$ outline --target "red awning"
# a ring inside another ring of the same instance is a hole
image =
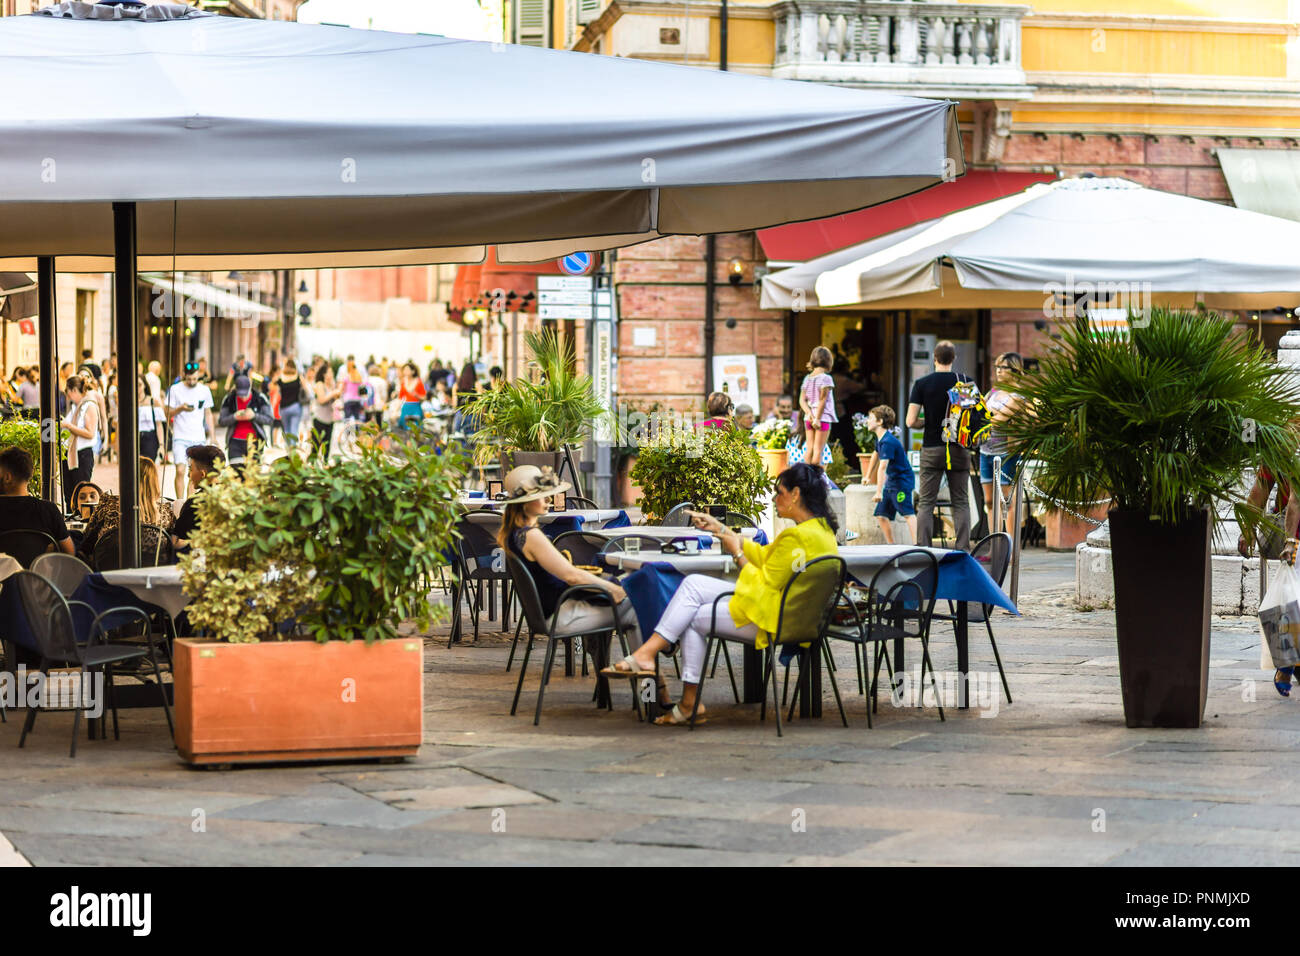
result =
[[[499,295],[506,304],[505,311],[536,312],[536,276],[541,275],[563,275],[556,261],[537,263],[498,263],[494,246],[488,246],[484,263],[458,266],[449,307],[454,312],[468,309],[489,308],[489,298]],[[522,297],[531,292],[534,297],[526,301]],[[514,292],[515,298],[508,298]]]
[[[768,260],[787,262],[803,262],[836,250],[846,248],[910,225],[1021,191],[1035,183],[1056,180],[1056,175],[1046,174],[974,170],[953,182],[941,184],[912,195],[848,214],[759,230],[757,235]]]

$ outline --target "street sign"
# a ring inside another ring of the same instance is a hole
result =
[[[599,263],[599,255],[588,252],[576,252],[565,256],[558,260],[559,267],[566,275],[579,276],[585,276],[595,271]]]
[[[559,305],[563,304],[582,305],[591,305],[593,301],[593,293],[589,289],[585,290],[566,290],[538,291],[538,303],[542,305]]]
[[[594,280],[590,277],[566,276],[537,276],[537,286],[539,293],[546,291],[569,290],[584,290],[590,292],[594,285]]]
[[[612,320],[612,307],[607,305],[553,304],[543,304],[539,305],[538,310],[540,319],[557,319]]]

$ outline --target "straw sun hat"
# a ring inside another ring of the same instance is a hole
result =
[[[571,483],[561,481],[550,466],[542,467],[531,465],[520,465],[506,475],[503,482],[506,504],[516,504],[553,496],[571,489]]]

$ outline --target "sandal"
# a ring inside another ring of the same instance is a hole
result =
[[[614,665],[602,669],[600,673],[605,676],[610,676],[628,678],[655,678],[657,673],[653,670],[648,671],[640,670],[633,655],[628,655]],[[627,665],[622,668],[618,665]]]
[[[1276,669],[1274,676],[1274,684],[1279,694],[1285,697],[1289,696],[1291,689],[1291,682],[1294,671],[1293,667]]]
[[[678,704],[674,704],[670,713],[662,715],[653,721],[656,725],[665,726],[686,726],[690,724],[690,715],[684,712]],[[706,712],[701,711],[695,718],[695,726],[704,725],[707,721]]]

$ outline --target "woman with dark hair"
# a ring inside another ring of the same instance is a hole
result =
[[[400,383],[398,393],[402,403],[400,414],[400,420],[403,428],[420,428],[423,420],[423,411],[422,402],[427,393],[424,384],[421,380],[418,368],[413,361],[409,361],[402,366]]]
[[[90,481],[93,476],[96,440],[100,432],[100,416],[97,404],[91,396],[89,387],[82,377],[74,375],[68,378],[65,388],[68,410],[63,420],[63,427],[72,435],[67,444],[67,453],[63,466],[63,483],[67,497],[65,504],[67,511],[72,511],[71,491],[79,481]]]
[[[456,410],[453,426],[454,430],[468,436],[474,433],[477,429],[477,424],[473,416],[466,415],[463,410],[464,406],[476,397],[477,387],[477,375],[473,361],[467,361],[462,370],[453,390]]]
[[[342,388],[336,385],[332,371],[328,363],[322,363],[315,372],[312,396],[312,409],[313,419],[311,433],[311,441],[312,453],[328,460],[333,432],[333,403],[342,393]]]
[[[822,469],[799,462],[778,475],[774,505],[777,516],[795,521],[795,526],[782,531],[770,545],[759,545],[724,527],[716,518],[691,511],[695,526],[716,536],[723,550],[734,558],[741,572],[736,582],[700,575],[687,576],[668,605],[653,634],[640,648],[609,670],[619,675],[634,672],[654,674],[656,652],[668,651],[679,642],[683,645],[682,701],[655,723],[672,726],[686,723],[696,703],[716,597],[734,591],[730,601],[718,608],[717,633],[755,639],[755,646],[762,649],[777,626],[782,591],[797,568],[817,558],[837,554],[836,521],[829,505]],[[700,723],[706,709],[698,707],[696,723]]]

